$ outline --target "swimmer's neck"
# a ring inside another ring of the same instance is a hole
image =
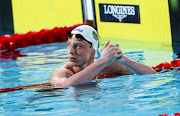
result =
[[[84,65],[80,67],[76,66],[78,67],[74,66],[72,66],[75,73],[77,73],[81,71],[87,67],[91,64],[93,63],[89,63],[89,64]]]
[[[68,62],[70,63],[65,64],[63,67],[67,69],[68,69],[74,73],[74,74],[79,72],[83,70],[91,64],[94,63],[94,57],[93,59],[91,58],[90,60],[82,65],[78,66],[75,66],[74,63]]]

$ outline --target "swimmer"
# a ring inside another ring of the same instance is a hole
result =
[[[51,77],[50,82],[55,88],[67,88],[67,87],[83,83],[90,82],[95,76],[109,74],[155,74],[156,72],[150,67],[132,60],[127,57],[123,55],[123,53],[119,47],[119,45],[111,45],[109,40],[106,44],[105,44],[101,51],[101,56],[96,60],[94,60],[95,55],[96,51],[98,48],[98,44],[99,40],[97,31],[93,28],[87,25],[83,25],[78,27],[71,31],[71,34],[69,34],[67,44],[68,44],[68,48],[67,49],[68,53],[69,63],[66,64],[57,69],[56,69],[51,73]]]

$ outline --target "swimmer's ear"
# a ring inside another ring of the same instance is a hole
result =
[[[95,52],[97,51],[93,50],[93,54],[97,53]]]
[[[96,52],[96,50],[92,50],[94,51],[95,54]]]

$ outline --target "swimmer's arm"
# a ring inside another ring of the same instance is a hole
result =
[[[62,88],[66,88],[66,87],[82,83],[85,83],[91,81],[94,77],[95,76],[108,65],[103,59],[100,58],[95,61],[95,62],[91,64],[83,70],[75,74],[74,74],[68,78],[67,72],[63,73],[60,71],[63,69],[59,70],[59,74],[56,72],[52,72],[51,77],[51,82],[49,82],[57,87]],[[57,79],[61,79],[59,81],[61,82],[56,82],[59,80]]]
[[[132,73],[139,74],[155,74],[156,72],[154,69],[148,66],[137,62],[130,59],[125,56],[124,56],[120,59],[116,60],[116,62],[122,64],[126,66],[134,72]]]
[[[56,69],[51,73],[51,77],[50,82],[52,85],[52,87],[57,87],[61,86],[64,81],[69,77],[74,74],[69,70],[63,67],[60,67],[62,68]]]
[[[114,62],[106,67],[105,67],[104,71],[107,72],[109,73],[107,74],[125,74],[123,75],[129,74],[133,74],[133,71],[124,65],[122,64],[120,64],[115,61]]]

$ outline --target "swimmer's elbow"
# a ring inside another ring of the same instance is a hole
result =
[[[53,88],[67,88],[68,86],[65,82],[65,80],[68,78],[61,78],[57,77],[55,78],[54,76],[53,80],[51,77],[50,84],[51,84]]]
[[[151,68],[150,72],[148,73],[151,74],[157,74],[157,72],[153,69]]]

